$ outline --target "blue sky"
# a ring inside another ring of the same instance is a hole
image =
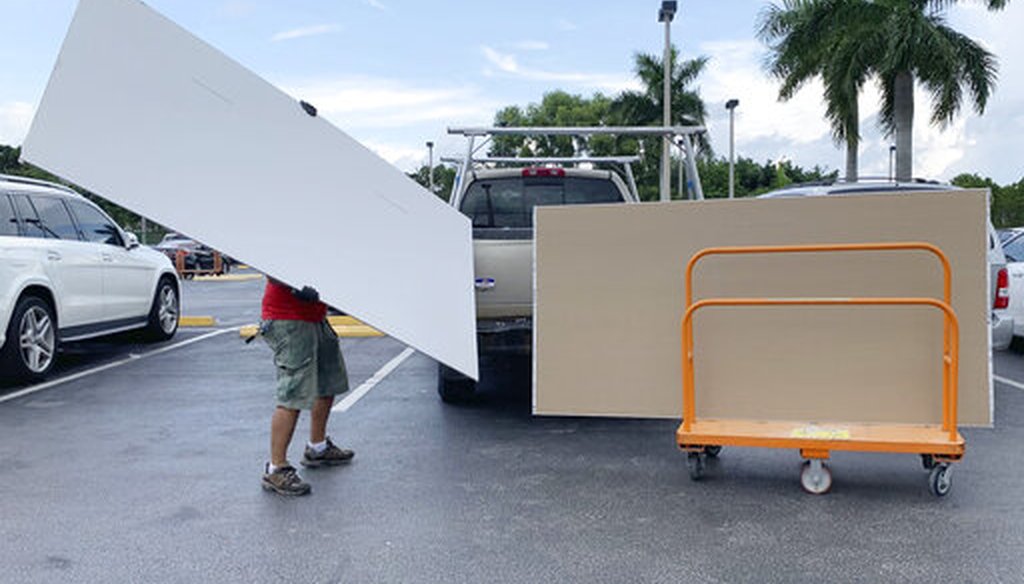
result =
[[[601,92],[611,95],[636,85],[631,68],[635,52],[661,53],[664,32],[656,19],[659,0],[542,2],[361,0],[149,0],[149,5],[291,94],[316,104],[325,117],[402,169],[408,170],[426,161],[426,140],[437,142],[437,155],[461,153],[461,140],[444,134],[448,125],[487,125],[501,106],[539,101],[544,92],[558,88],[585,95]],[[811,84],[788,103],[776,102],[777,84],[762,73],[765,49],[754,37],[755,21],[768,0],[682,0],[671,34],[685,56],[707,55],[712,60],[698,84],[712,116],[708,124],[714,148],[727,153],[728,129],[724,100],[740,98],[736,124],[737,153],[760,161],[788,159],[800,165],[843,168],[843,152],[832,144],[823,118],[819,86]],[[1016,57],[1024,53],[1024,2],[1015,2],[1003,13],[987,13],[976,2],[965,2],[949,11],[950,23],[987,45],[1000,59],[1000,82],[983,118],[968,109],[945,132],[927,126],[928,96],[919,94],[915,132],[915,175],[946,180],[963,171],[977,172],[1004,184],[1024,177],[1020,148],[1024,131],[1024,64]],[[77,2],[73,0],[0,0],[0,144],[21,144]],[[877,96],[872,89],[862,97],[862,175],[885,175],[888,170],[888,142],[876,130]]]

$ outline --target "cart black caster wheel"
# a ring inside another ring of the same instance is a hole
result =
[[[695,452],[690,452],[687,457],[687,465],[690,478],[695,481],[699,480],[703,477],[704,471],[704,461],[701,455]]]
[[[921,459],[923,468],[928,471],[932,470],[936,465],[935,459],[932,455],[922,454]]]
[[[722,446],[714,445],[716,446],[707,446],[705,449],[705,453],[708,457],[713,458],[717,458],[722,450]]]
[[[801,486],[807,493],[819,495],[827,493],[830,489],[832,484],[832,477],[831,472],[827,465],[820,459],[812,459],[804,462],[800,477]]]
[[[929,477],[929,488],[932,494],[939,497],[947,495],[950,490],[952,485],[951,477],[952,467],[947,463],[937,463],[931,470]]]

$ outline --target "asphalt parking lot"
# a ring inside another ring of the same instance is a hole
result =
[[[462,407],[443,406],[435,392],[436,364],[414,353],[346,411],[333,414],[330,430],[337,442],[358,452],[351,466],[303,473],[313,486],[312,496],[288,500],[263,492],[258,483],[268,443],[274,372],[265,345],[243,343],[232,327],[256,321],[262,282],[185,282],[185,313],[217,316],[218,327],[183,331],[169,343],[145,346],[128,337],[69,347],[58,376],[78,376],[17,397],[26,387],[0,388],[0,582],[880,582],[1024,582],[1024,454],[1024,364],[1024,356],[1013,352],[996,354],[996,426],[992,429],[965,429],[969,455],[955,468],[953,492],[941,500],[930,495],[917,456],[836,453],[832,465],[835,481],[831,495],[804,495],[798,484],[800,457],[793,451],[726,449],[701,483],[691,482],[673,439],[676,422],[531,417],[528,361],[484,365],[485,385],[481,401]],[[406,348],[389,338],[342,339],[353,387],[359,387]],[[295,460],[309,424],[304,416],[291,451]]]

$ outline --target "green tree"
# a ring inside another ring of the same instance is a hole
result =
[[[780,96],[790,95],[806,81],[821,75],[825,84],[827,112],[835,137],[847,141],[849,167],[850,146],[858,141],[856,98],[865,80],[873,77],[878,81],[882,96],[880,123],[886,135],[896,137],[896,178],[903,181],[912,179],[912,131],[915,79],[923,84],[932,95],[932,123],[943,128],[955,119],[967,93],[978,114],[982,114],[995,84],[997,59],[979,44],[946,24],[945,11],[958,0],[784,0],[781,6],[770,5],[761,21],[759,35],[771,46],[770,71],[784,80]],[[1009,0],[981,0],[990,11],[1003,9]]]
[[[760,164],[749,158],[741,157],[735,161],[736,197],[755,196],[791,183],[801,183],[815,181],[836,180],[839,171],[828,171],[817,166],[810,169],[805,169],[788,161],[777,163],[769,161]],[[723,158],[703,159],[698,161],[698,168],[706,198],[725,198],[728,193],[728,159]]]
[[[540,103],[529,104],[525,109],[515,106],[510,106],[498,111],[495,117],[495,125],[507,127],[543,127],[598,126],[607,125],[611,99],[597,92],[592,97],[570,94],[560,89],[544,94]],[[587,154],[596,155],[608,154],[615,146],[608,136],[598,136],[590,138],[563,136],[498,136],[493,140],[490,152],[492,156],[530,156],[567,157]]]
[[[450,167],[443,165],[438,165],[433,168],[434,188],[434,194],[443,200],[448,201],[456,174],[456,170]],[[429,189],[429,174],[430,170],[428,165],[423,165],[413,173],[407,173],[408,176],[425,188]]]
[[[980,176],[976,174],[965,173],[957,176],[950,182],[955,185],[964,188],[976,188],[989,189],[991,193],[990,206],[990,217],[995,227],[999,228],[1024,226],[1024,179],[1010,185],[1000,186],[990,178]]]

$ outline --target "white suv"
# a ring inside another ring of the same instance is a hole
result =
[[[159,341],[171,338],[178,328],[179,280],[170,261],[162,254],[140,245],[133,234],[123,232],[100,208],[69,188],[43,181],[0,175],[0,381],[43,378],[53,367],[60,342],[73,341],[135,329],[145,329],[148,338]]]

